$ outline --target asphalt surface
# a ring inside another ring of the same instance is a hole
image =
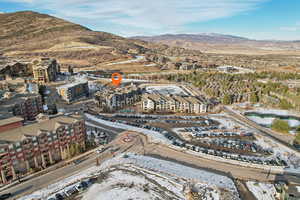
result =
[[[149,155],[153,156],[157,156],[163,159],[170,160],[194,167],[204,169],[229,175],[242,180],[272,181],[279,179],[277,178],[283,176],[280,174],[274,174],[264,170],[251,168],[228,163],[226,163],[199,157],[199,156],[187,153],[182,149],[174,149],[162,144],[156,144],[149,142],[148,138],[142,134],[129,132],[129,134],[133,136],[133,140],[128,143],[124,142],[121,138],[128,134],[128,132],[119,135],[118,133],[123,131],[121,130],[106,126],[93,121],[94,125],[100,126],[107,130],[107,129],[112,130],[110,134],[114,134],[112,142],[107,145],[117,147],[118,151],[117,153],[130,152]],[[11,199],[29,194],[42,188],[66,178],[93,166],[95,166],[97,156],[99,159],[100,163],[113,156],[111,153],[106,153],[99,157],[97,153],[92,153],[80,163],[76,165],[72,164],[35,178],[33,178],[10,188],[0,193],[1,194],[10,192],[14,195]]]
[[[224,106],[224,111],[234,118],[235,118],[240,121],[257,130],[263,135],[271,138],[277,142],[285,146],[294,150],[295,151],[300,152],[300,150],[296,148],[287,142],[279,138],[275,133],[270,130],[266,129],[267,128],[262,127],[254,122],[251,121],[244,117],[233,112],[225,107]]]

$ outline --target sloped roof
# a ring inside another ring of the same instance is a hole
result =
[[[42,122],[36,123],[29,125],[6,131],[0,133],[0,141],[13,142],[21,141],[24,135],[29,136],[35,136],[39,135],[40,132],[47,131],[51,131],[56,130],[58,123],[61,124],[71,124],[76,122],[82,119],[82,117],[78,115],[74,115],[70,116],[61,116],[47,120]]]

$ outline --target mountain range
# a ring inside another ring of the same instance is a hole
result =
[[[166,44],[172,46],[177,46],[190,49],[200,50],[204,52],[210,53],[214,53],[253,54],[289,54],[300,51],[300,41],[290,41],[268,40],[255,40],[243,37],[222,34],[212,33],[202,33],[200,34],[169,34],[153,36],[142,36],[130,37],[133,39],[137,39],[146,41],[150,42]]]

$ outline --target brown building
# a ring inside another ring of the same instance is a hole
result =
[[[0,133],[8,130],[20,127],[23,125],[23,120],[25,119],[18,117],[11,117],[9,118],[0,120]]]
[[[69,103],[74,101],[80,98],[89,96],[89,91],[88,82],[86,81],[82,81],[80,82],[71,83],[58,87],[57,86],[57,91],[61,98]]]
[[[43,112],[42,99],[40,95],[38,94],[22,93],[24,94],[14,94],[16,95],[9,97],[11,98],[2,99],[0,102],[0,106],[2,111],[7,111],[8,113],[12,113],[13,115],[23,117],[25,121],[26,120],[34,120],[35,118],[38,114]]]
[[[105,91],[101,91],[96,93],[95,95],[95,99],[97,104],[100,108],[105,110],[108,111],[116,111],[114,110],[125,108],[123,107],[132,105],[137,102],[140,101],[143,89],[134,85],[131,85],[131,86],[113,89],[109,89]]]
[[[6,79],[6,77],[12,77],[10,78],[21,77],[27,77],[32,75],[32,70],[30,66],[29,65],[30,61],[29,60],[19,59],[15,59],[11,58],[3,57],[0,56],[0,73],[1,79]]]
[[[45,168],[55,163],[68,158],[71,154],[70,149],[75,146],[79,147],[81,152],[85,150],[86,129],[84,119],[80,116],[61,116],[54,118],[37,123],[10,130],[0,133],[0,178],[1,183],[5,184],[17,179],[19,177],[30,173],[33,171]]]
[[[32,67],[33,75],[35,82],[42,84],[50,82],[55,81],[57,77],[57,75],[60,71],[60,67],[56,60],[54,59],[46,58],[42,58],[39,60],[34,60],[32,63]]]
[[[176,95],[172,95],[152,94],[144,94],[142,97],[142,102],[141,107],[144,112],[154,112],[152,111],[161,112],[171,112],[192,113],[196,114],[208,112],[208,103],[204,98],[188,96],[190,97],[188,97]]]

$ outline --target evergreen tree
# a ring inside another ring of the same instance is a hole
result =
[[[230,95],[229,94],[225,94],[222,100],[222,103],[226,105],[228,105],[232,103],[232,100]]]
[[[253,103],[257,103],[259,100],[258,95],[255,93],[251,93],[250,98],[250,102]]]

